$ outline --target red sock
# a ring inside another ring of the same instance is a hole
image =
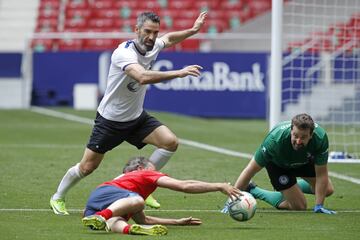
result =
[[[109,209],[104,209],[104,210],[94,213],[103,217],[107,220],[111,218],[113,216],[113,212]]]
[[[123,234],[129,234],[129,231],[131,226],[129,223],[128,225],[124,227],[123,232]]]

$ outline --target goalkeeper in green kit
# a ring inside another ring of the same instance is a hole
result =
[[[241,173],[235,184],[236,187],[242,190],[250,192],[255,198],[260,199],[279,209],[298,210],[307,210],[307,203],[304,194],[315,194],[315,206],[312,210],[317,213],[334,214],[337,212],[324,208],[324,202],[326,197],[331,195],[334,191],[333,186],[328,176],[327,162],[328,158],[328,138],[324,129],[314,122],[310,115],[304,114],[300,114],[293,117],[292,121],[282,122],[272,129],[256,152],[252,159]],[[265,167],[272,185],[276,191],[268,191],[257,186],[251,179]],[[222,211],[227,213],[228,209],[227,203]]]

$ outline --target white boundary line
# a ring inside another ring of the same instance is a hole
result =
[[[360,179],[355,178],[340,174],[333,172],[329,172],[329,175],[333,177],[347,181],[360,185]]]
[[[180,143],[193,147],[210,151],[230,156],[246,158],[247,159],[251,159],[252,155],[250,154],[238,152],[218,147],[210,145],[189,140],[183,139],[179,139]],[[93,125],[93,120],[66,113],[56,111],[44,108],[38,107],[30,107],[30,111],[45,115],[77,122],[85,124]],[[355,178],[333,172],[329,172],[329,175],[336,178],[354,183],[360,185],[360,179]],[[334,161],[337,162],[344,162],[347,160]],[[359,159],[354,161],[357,163],[360,163]],[[347,159],[350,160],[352,159]],[[328,161],[331,162],[333,161]]]
[[[167,209],[160,209],[154,210],[148,209],[150,210],[145,210],[145,212],[201,212],[218,213],[223,214],[219,211],[221,210],[197,209],[171,209],[165,210]],[[1,209],[0,207],[0,212],[52,212],[52,210],[50,209],[17,209],[11,208],[7,209],[5,208]],[[268,209],[258,209],[255,211],[262,213],[294,213],[294,211],[287,210],[283,210],[273,209],[274,210]],[[335,212],[340,213],[360,213],[360,209],[352,209],[348,210],[338,210]],[[68,209],[69,212],[78,213],[82,213],[84,209]],[[304,211],[295,211],[295,213],[312,213],[312,210],[306,210]]]

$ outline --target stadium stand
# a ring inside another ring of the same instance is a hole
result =
[[[25,48],[25,39],[30,38],[34,30],[36,22],[36,17],[38,14],[37,7],[38,9],[38,0],[15,1],[11,0],[0,0],[0,30],[1,34],[0,41],[0,52],[14,52],[23,51]]]
[[[259,0],[255,1],[247,0],[202,0],[198,1],[186,0],[151,0],[147,1],[135,0],[58,0],[40,0],[37,22],[35,32],[121,32],[131,32],[136,22],[136,18],[139,13],[145,11],[153,11],[158,13],[162,19],[161,32],[177,30],[191,27],[199,12],[207,10],[209,13],[207,23],[201,32],[212,34],[235,31],[243,24],[265,12],[271,10],[271,0]],[[51,51],[49,50],[90,50],[92,45],[95,50],[104,50],[114,48],[113,41],[91,41],[85,39],[82,44],[75,44],[73,48],[64,47],[64,41],[54,41],[50,43],[47,41],[35,41],[32,45],[35,50]],[[187,42],[172,50],[198,50],[201,44],[199,40],[185,41]],[[38,46],[44,44],[43,48]],[[92,42],[97,44],[88,44]]]
[[[311,33],[303,40],[295,42],[290,42],[288,46],[288,51],[294,51],[300,48],[305,48],[306,52],[312,53],[327,52],[333,52],[339,49],[346,48],[345,51],[351,54],[353,50],[360,48],[360,13],[355,13],[346,20],[348,21],[331,24],[325,31],[313,32]]]

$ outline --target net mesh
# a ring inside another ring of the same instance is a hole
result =
[[[330,151],[343,152],[346,158],[360,158],[360,84],[359,75],[360,67],[359,63],[360,49],[360,1],[356,0],[294,0],[285,2],[283,13],[283,44],[284,48],[283,65],[282,98],[282,120],[290,119],[296,114],[303,112],[310,114],[316,122],[320,123],[328,132],[330,144]]]

